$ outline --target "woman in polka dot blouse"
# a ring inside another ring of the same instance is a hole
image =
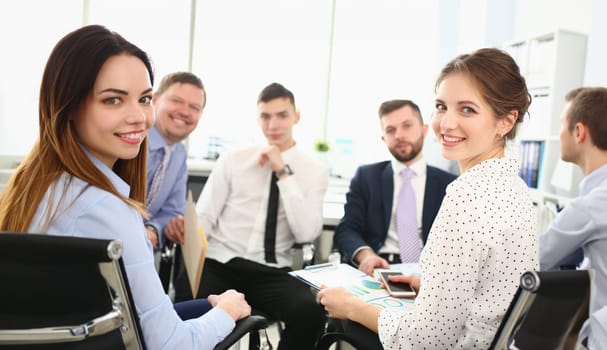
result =
[[[458,161],[462,175],[450,184],[421,256],[420,262],[422,270],[421,280],[413,276],[396,277],[419,287],[414,309],[406,313],[369,305],[340,287],[324,288],[317,296],[331,317],[353,320],[378,333],[384,349],[484,349],[488,348],[518,286],[520,275],[525,271],[538,269],[537,235],[535,214],[527,187],[519,175],[519,157],[506,150],[506,141],[515,138],[516,127],[523,119],[531,99],[518,67],[509,55],[499,49],[481,49],[469,54],[458,56],[444,67],[436,82],[436,108],[432,126],[445,158]]]

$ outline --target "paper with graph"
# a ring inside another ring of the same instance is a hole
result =
[[[186,271],[191,288],[192,294],[195,298],[197,296],[208,244],[202,228],[198,227],[196,209],[195,203],[193,202],[191,190],[188,195],[186,210],[184,217],[185,233],[184,242],[181,247]]]
[[[343,263],[341,264],[325,264],[313,265],[306,268],[289,272],[292,276],[309,285],[314,289],[319,290],[321,285],[330,286],[341,286],[369,303],[376,305],[382,308],[391,308],[405,310],[411,309],[415,299],[395,298],[390,296],[386,290],[381,287],[381,283],[375,278],[367,275],[348,264]],[[411,271],[415,272],[418,270],[408,268],[407,272]]]

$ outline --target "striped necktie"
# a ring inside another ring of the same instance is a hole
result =
[[[399,193],[397,205],[396,218],[397,229],[400,253],[402,263],[408,263],[419,262],[420,253],[421,251],[420,242],[417,225],[417,214],[415,196],[411,183],[411,179],[415,173],[409,168],[404,168],[400,174],[403,179],[402,186]]]
[[[165,145],[163,149],[163,157],[156,170],[153,175],[152,182],[148,191],[146,205],[147,208],[149,208],[155,199],[160,189],[170,158],[173,147],[170,145]]]

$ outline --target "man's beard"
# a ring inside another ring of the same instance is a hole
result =
[[[423,138],[419,138],[416,142],[412,143],[408,143],[411,147],[411,151],[404,155],[401,154],[396,150],[392,148],[389,149],[390,153],[399,161],[403,163],[405,163],[412,160],[412,159],[416,158],[421,151],[423,147]]]

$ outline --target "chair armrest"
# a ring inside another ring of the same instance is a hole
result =
[[[247,317],[236,322],[236,325],[234,329],[223,341],[219,343],[215,346],[214,350],[226,350],[240,340],[244,336],[248,333],[255,332],[268,327],[269,323],[265,317],[258,315],[252,315]]]
[[[356,349],[363,349],[361,344],[358,344],[358,342],[347,334],[342,332],[327,332],[322,335],[317,344],[316,350],[329,350],[332,345],[340,341],[345,341]]]
[[[302,252],[302,267],[307,267],[305,266],[313,265],[315,262],[315,256],[316,248],[314,243],[312,242],[305,242],[303,243],[295,243],[292,248],[297,250],[301,250]]]

